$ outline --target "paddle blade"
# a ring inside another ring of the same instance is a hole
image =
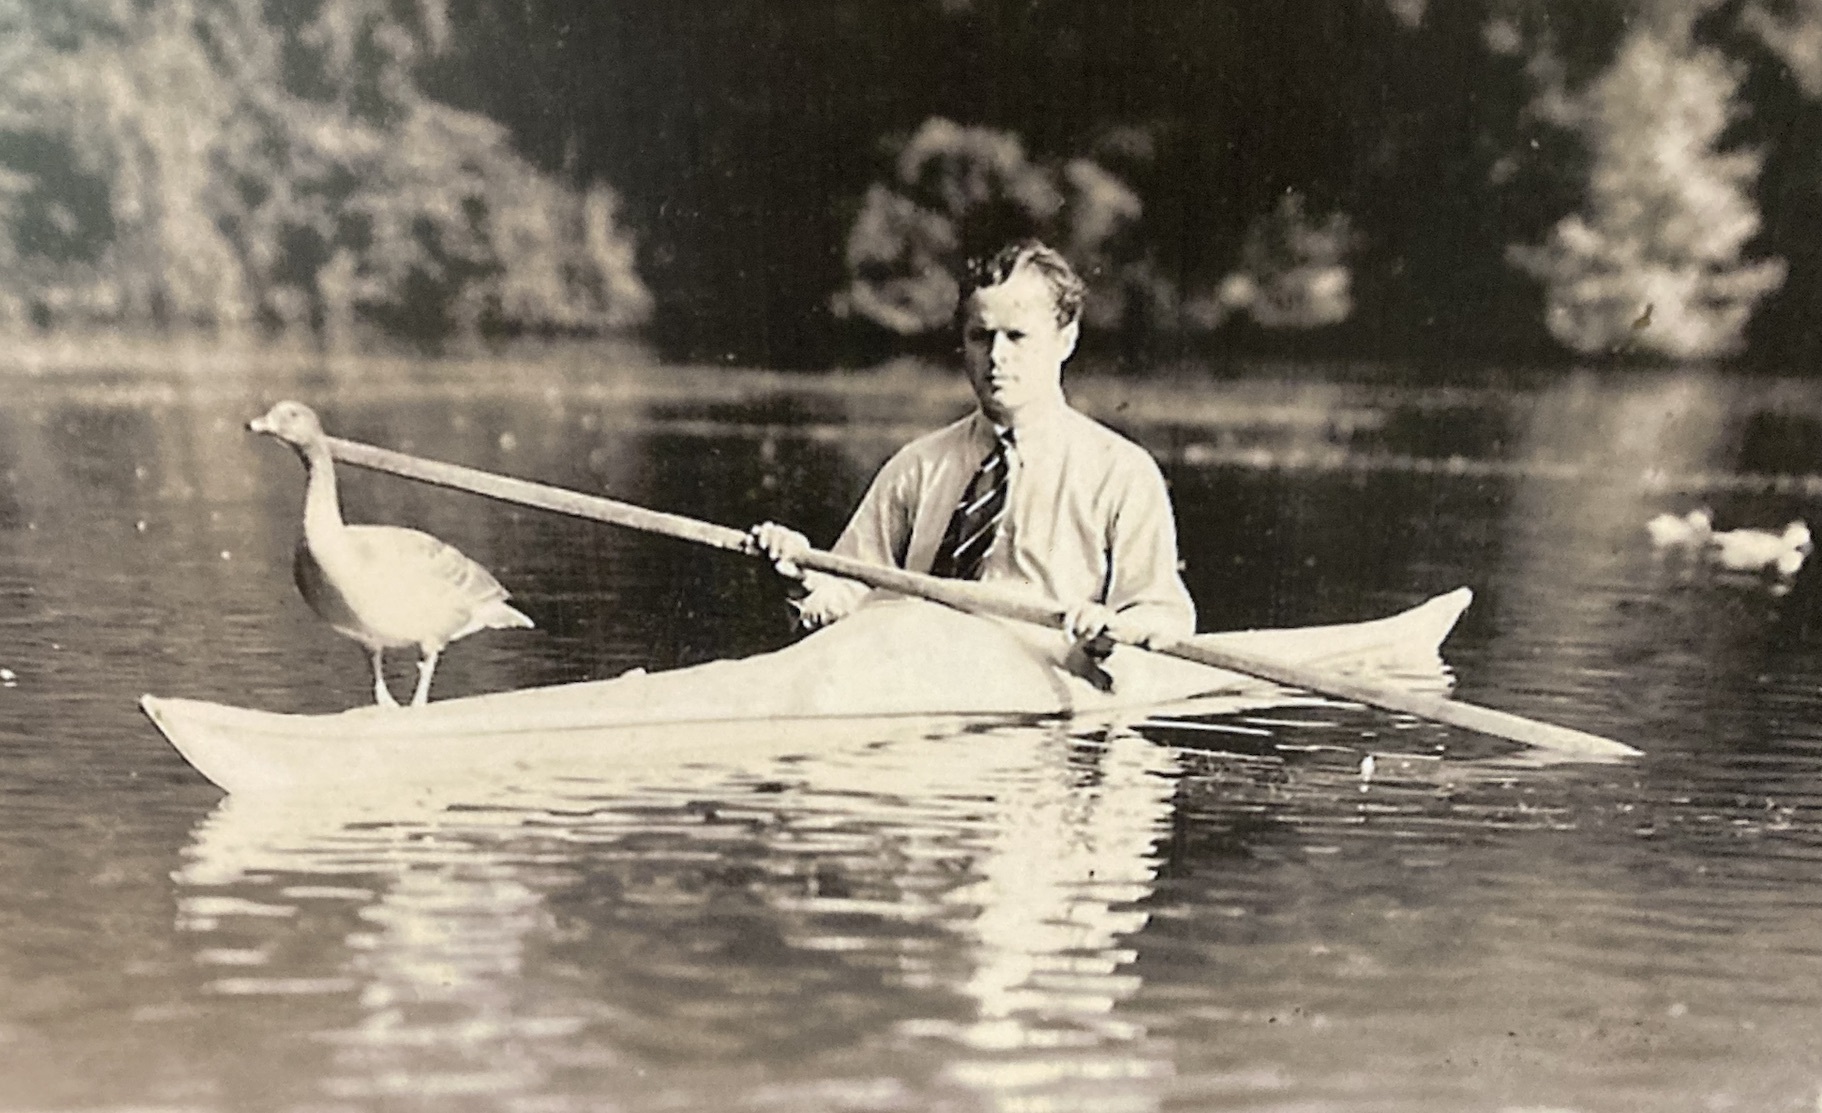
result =
[[[1642,756],[1642,751],[1621,742],[1577,729],[1530,719],[1496,709],[1449,699],[1420,699],[1419,703],[1435,705],[1428,710],[1414,709],[1410,713],[1462,728],[1506,739],[1551,752],[1593,759],[1621,759]]]
[[[1158,651],[1216,668],[1273,681],[1283,685],[1438,722],[1560,754],[1596,760],[1640,757],[1641,751],[1620,742],[1582,731],[1526,718],[1511,713],[1451,699],[1406,691],[1288,663],[1200,644],[1180,643]]]

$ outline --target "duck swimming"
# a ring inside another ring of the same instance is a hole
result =
[[[335,630],[367,648],[373,665],[375,702],[387,706],[398,706],[385,681],[382,667],[384,650],[417,645],[420,655],[413,705],[425,704],[438,657],[450,643],[483,629],[533,628],[532,620],[506,602],[509,593],[485,568],[441,540],[417,530],[383,525],[348,525],[342,519],[332,457],[319,418],[309,407],[294,401],[282,401],[248,424],[249,431],[270,435],[292,446],[308,468],[302,536],[296,551],[294,570],[296,584],[309,606]]]
[[[1756,529],[1739,529],[1715,533],[1710,540],[1714,561],[1722,567],[1736,571],[1759,571],[1774,570],[1782,576],[1794,576],[1813,547],[1811,533],[1805,522],[1799,519],[1788,524],[1782,533]]]
[[[1697,548],[1707,543],[1713,534],[1711,513],[1706,508],[1693,510],[1682,516],[1665,513],[1658,514],[1646,523],[1646,528],[1654,547],[1661,549],[1680,549]]]

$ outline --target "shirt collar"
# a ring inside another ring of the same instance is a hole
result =
[[[1018,450],[1030,450],[1047,444],[1057,436],[1069,409],[1066,403],[1060,397],[1052,403],[1034,405],[1021,413],[1015,425],[1011,427],[1014,447]],[[973,415],[972,427],[974,434],[989,450],[1002,429],[977,408]]]

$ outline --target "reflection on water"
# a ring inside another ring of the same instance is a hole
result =
[[[740,1023],[708,1044],[735,1062],[760,1050],[829,1042],[862,1059],[891,1056],[911,1041],[931,1063],[930,1085],[979,1092],[992,1107],[1019,1108],[1032,1093],[1076,1092],[1169,1076],[1169,1059],[1114,1009],[1139,986],[1127,937],[1143,928],[1174,788],[1175,752],[1130,733],[1086,740],[1028,727],[891,742],[842,759],[642,772],[637,779],[578,780],[460,802],[390,793],[339,801],[227,798],[197,826],[178,873],[178,929],[193,937],[198,963],[219,969],[205,991],[241,997],[342,997],[357,1013],[321,1037],[332,1048],[325,1087],[338,1097],[533,1093],[563,1067],[614,1093],[640,1086],[615,1046],[646,1052],[705,1040],[700,1027]],[[653,935],[625,954],[615,940],[629,916]],[[871,1031],[829,1029],[829,1012],[868,1014]],[[701,927],[703,914],[747,921],[738,934]],[[592,940],[587,969],[564,959]]]
[[[1463,697],[1638,743],[1642,762],[1556,767],[1437,727],[1322,702],[1109,730],[935,725],[641,749],[640,764],[455,793],[388,784],[331,799],[221,799],[160,742],[133,707],[145,690],[285,710],[331,710],[368,699],[362,654],[313,619],[288,581],[303,476],[294,458],[240,429],[280,395],[310,401],[337,433],[733,524],[778,517],[827,540],[885,453],[965,405],[963,388],[902,372],[829,380],[589,367],[422,369],[387,377],[20,380],[0,410],[0,787],[0,1107],[38,1110],[955,1110],[1812,1108],[1822,1087],[1822,956],[1813,925],[1822,897],[1822,746],[1815,568],[1788,589],[1654,556],[1642,530],[1651,514],[1709,504],[1722,527],[1819,518],[1822,403],[1800,385],[1698,372],[1482,379],[1441,389],[1314,375],[1222,385],[1083,380],[1077,395],[1158,452],[1177,497],[1189,581],[1210,626],[1333,621],[1384,613],[1465,582],[1478,598],[1446,649]],[[771,574],[730,557],[357,473],[344,474],[349,517],[430,528],[495,569],[540,626],[535,636],[465,640],[438,673],[448,695],[580,679],[772,648],[788,638]]]

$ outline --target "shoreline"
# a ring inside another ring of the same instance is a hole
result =
[[[110,332],[0,336],[0,384],[115,386],[124,378],[143,386],[204,382],[318,382],[356,389],[474,390],[483,394],[572,392],[575,396],[740,405],[819,397],[859,403],[864,411],[909,402],[922,411],[969,405],[967,386],[955,367],[905,355],[868,366],[806,371],[707,362],[667,363],[650,345],[634,337],[522,341],[441,353],[419,352],[397,345],[332,354],[310,343],[273,342],[247,337]],[[1453,375],[1414,381],[1398,363],[1385,361],[1271,361],[1214,367],[1179,358],[1136,375],[1089,353],[1065,371],[1065,390],[1078,409],[1118,425],[1324,425],[1335,431],[1379,423],[1377,411],[1389,402],[1428,411],[1485,405],[1498,395],[1527,395],[1548,384],[1579,380],[1596,392],[1637,390],[1652,380],[1694,388],[1689,403],[1748,389],[1787,414],[1822,419],[1822,397],[1800,376],[1738,377],[1717,366],[1552,368],[1465,364]]]
[[[263,340],[256,337],[120,332],[85,333],[0,335],[0,377],[102,374],[207,375],[324,371],[340,375],[360,371],[380,372],[410,368],[421,374],[427,366],[454,369],[501,364],[573,363],[584,355],[645,363],[658,363],[657,356],[639,340],[617,338],[554,342],[516,342],[493,349],[433,353],[390,344],[339,352],[327,351],[312,343]]]

